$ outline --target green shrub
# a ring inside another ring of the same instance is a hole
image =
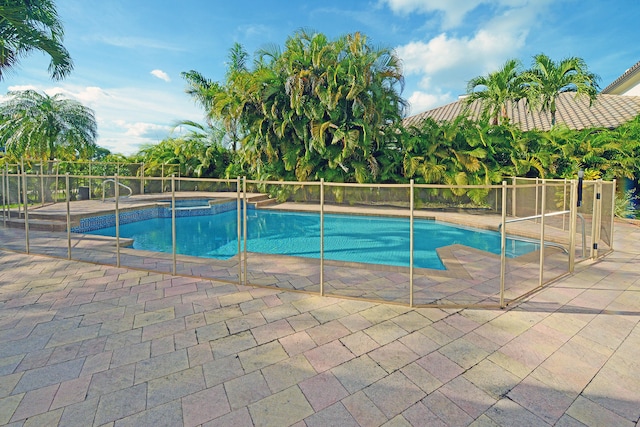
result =
[[[634,194],[634,190],[628,190],[620,195],[616,194],[615,199],[615,216],[621,218],[636,218],[639,212],[635,208],[635,203],[639,198]]]

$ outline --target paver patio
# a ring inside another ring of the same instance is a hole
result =
[[[0,250],[0,425],[21,426],[177,426],[353,426],[500,425],[640,426],[640,364],[637,357],[640,341],[640,225],[617,222],[613,253],[599,261],[579,264],[574,274],[558,281],[507,310],[418,309],[270,289],[238,286],[199,278],[188,278]]]

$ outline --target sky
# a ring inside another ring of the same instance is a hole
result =
[[[526,68],[535,54],[543,53],[556,60],[574,56],[584,59],[591,71],[599,75],[601,90],[640,60],[639,30],[640,2],[631,0],[316,0],[57,0],[56,5],[65,30],[64,44],[74,61],[74,71],[62,81],[52,81],[47,73],[48,57],[37,52],[25,57],[16,69],[6,74],[0,84],[0,101],[6,100],[8,91],[33,89],[50,94],[61,93],[93,109],[98,123],[98,144],[114,153],[131,155],[147,144],[154,144],[171,135],[176,123],[181,120],[204,121],[204,113],[185,92],[186,84],[180,73],[194,69],[212,80],[223,82],[229,49],[238,41],[251,56],[259,49],[274,45],[283,47],[287,38],[302,28],[320,32],[332,39],[350,33],[359,32],[366,35],[372,46],[394,49],[402,62],[405,81],[402,97],[410,103],[409,116],[455,101],[463,94],[470,79],[497,70],[509,59],[519,59]]]

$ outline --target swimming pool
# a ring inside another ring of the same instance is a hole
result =
[[[409,266],[410,224],[408,218],[401,218],[324,214],[324,258],[330,260],[399,266]],[[247,222],[247,250],[251,252],[320,258],[320,217],[318,213],[304,213],[248,209]],[[221,259],[227,259],[237,254],[237,210],[233,210],[217,214],[176,218],[176,252],[180,254]],[[500,234],[492,231],[474,229],[445,224],[431,220],[414,219],[414,267],[445,270],[435,249],[454,244],[460,244],[496,254],[500,254]],[[120,225],[120,237],[133,239],[133,249],[172,253],[171,218],[161,217]],[[507,239],[507,257],[515,257],[537,250],[537,244]],[[115,227],[107,227],[87,233],[109,236],[115,236]]]

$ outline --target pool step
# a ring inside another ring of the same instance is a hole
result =
[[[277,203],[277,200],[269,197],[268,195],[264,194],[263,195],[252,197],[250,201],[247,202],[251,204],[256,208],[259,208],[265,206],[272,205]]]
[[[54,220],[49,220],[33,218],[29,217],[29,230],[45,231],[58,232],[62,231],[66,231],[66,221]],[[25,229],[24,218],[11,218],[6,220],[6,224],[8,228],[18,228]],[[0,220],[0,226],[2,223]]]

